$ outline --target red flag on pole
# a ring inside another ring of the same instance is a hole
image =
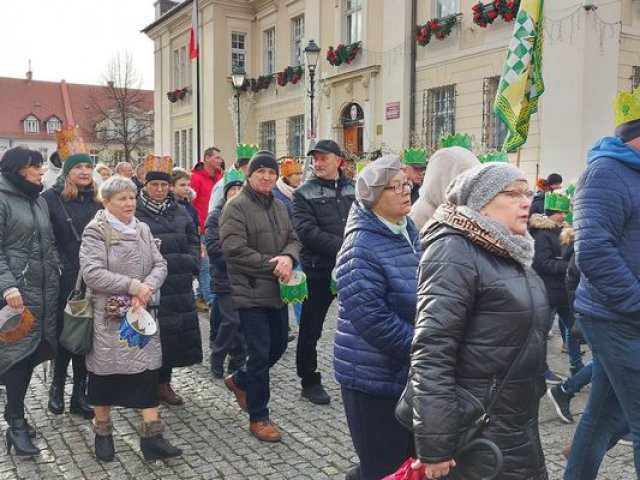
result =
[[[199,57],[199,49],[198,26],[198,21],[197,0],[193,0],[192,5],[192,22],[190,34],[190,59],[194,59]]]

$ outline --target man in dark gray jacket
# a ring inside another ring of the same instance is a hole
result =
[[[278,165],[274,156],[269,151],[259,151],[250,159],[247,181],[241,192],[227,202],[220,220],[220,241],[226,258],[234,305],[238,310],[247,345],[248,361],[244,367],[225,379],[226,386],[234,393],[241,408],[250,414],[250,433],[261,441],[276,442],[281,441],[281,434],[277,426],[269,420],[269,370],[279,359],[286,349],[288,332],[288,309],[280,300],[279,281],[286,283],[290,280],[293,266],[297,262],[301,246],[291,225],[285,205],[273,198],[272,191],[278,175]]]
[[[325,139],[317,142],[315,146],[308,154],[313,156],[314,174],[294,192],[293,203],[293,220],[296,232],[303,245],[302,256],[303,269],[308,278],[309,298],[303,303],[296,355],[297,374],[301,379],[302,395],[314,404],[326,404],[330,402],[330,398],[321,384],[321,376],[317,369],[317,343],[321,336],[325,318],[334,296],[330,288],[331,282],[331,274],[336,262],[336,256],[342,245],[344,231],[351,206],[355,198],[355,189],[353,181],[343,176],[339,168],[342,156],[339,146],[334,141]]]

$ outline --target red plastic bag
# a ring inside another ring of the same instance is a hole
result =
[[[421,468],[417,470],[412,469],[411,465],[415,460],[414,458],[410,458],[404,462],[400,468],[394,473],[383,478],[382,480],[425,480],[426,476],[424,475],[425,467],[421,465]]]

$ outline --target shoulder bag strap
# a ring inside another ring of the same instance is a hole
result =
[[[81,238],[78,233],[74,225],[72,220],[65,207],[61,197],[59,194],[55,194],[55,195],[64,214],[66,218],[66,221],[70,228],[73,234],[76,241],[80,242]]]
[[[531,286],[525,270],[524,274],[531,305],[531,314],[528,334],[522,346],[519,350],[502,380],[498,388],[490,398],[485,410],[486,412],[486,416],[489,416],[493,408],[497,402],[506,386],[514,375],[517,366],[524,354],[527,346],[532,338],[535,328],[535,324],[534,320],[535,312],[533,298],[531,291]]]

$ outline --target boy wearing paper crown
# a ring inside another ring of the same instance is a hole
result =
[[[246,177],[242,171],[233,169],[226,172],[223,178],[223,199],[207,217],[204,239],[210,261],[211,287],[212,291],[216,296],[220,320],[216,336],[211,342],[210,355],[210,369],[213,377],[219,379],[224,377],[224,361],[229,355],[228,376],[245,365],[246,353],[246,344],[240,328],[240,318],[237,310],[233,304],[226,260],[220,243],[219,220],[226,202],[240,192]]]
[[[236,151],[236,160],[233,165],[233,169],[241,171],[245,176],[247,175],[248,163],[252,155],[258,151],[258,146],[253,144],[237,144]],[[208,210],[209,213],[213,211],[223,200],[223,190],[224,182],[218,182],[213,189],[209,203]]]
[[[167,277],[160,290],[160,305],[158,311],[158,319],[162,350],[162,365],[158,373],[158,394],[161,401],[171,405],[182,405],[185,401],[171,388],[172,368],[188,366],[202,362],[202,345],[198,319],[192,287],[194,277],[198,275],[200,263],[200,244],[196,228],[191,216],[183,206],[178,203],[170,192],[170,186],[173,164],[171,157],[161,157],[149,155],[144,162],[145,184],[138,197],[136,212],[136,218],[148,225],[154,237],[160,241],[160,252],[167,262]]]
[[[425,172],[427,164],[427,155],[426,150],[422,149],[412,148],[404,150],[402,157],[402,162],[409,181],[411,181],[413,185],[411,193],[411,203],[412,205],[419,199],[419,191],[424,179]]]
[[[594,351],[592,386],[585,410],[576,431],[564,478],[568,480],[589,480],[595,478],[607,447],[616,441],[630,429],[633,439],[636,476],[640,474],[640,393],[638,386],[640,358],[640,280],[640,126],[640,88],[631,93],[620,93],[614,102],[616,126],[615,134],[599,140],[587,155],[587,168],[578,181],[574,198],[574,218],[576,263],[582,275],[576,294],[575,307],[584,335]]]

